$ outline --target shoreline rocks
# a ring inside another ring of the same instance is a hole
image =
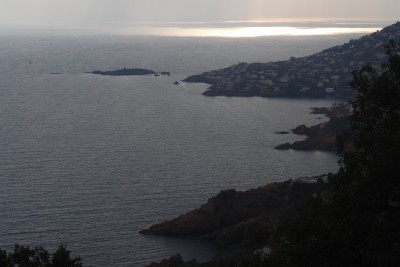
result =
[[[327,122],[308,127],[304,125],[301,125],[292,130],[292,133],[299,135],[305,135],[307,138],[301,141],[297,141],[291,144],[289,143],[285,143],[277,146],[275,149],[280,150],[287,150],[291,149],[298,150],[318,150],[335,152],[336,150],[337,136],[344,131],[351,128],[350,127],[348,116],[350,112],[346,106],[336,106],[338,107],[326,108],[313,108],[312,114],[324,114],[331,119]]]

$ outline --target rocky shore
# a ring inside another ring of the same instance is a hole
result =
[[[305,135],[306,139],[301,141],[297,141],[291,144],[287,143],[279,145],[274,149],[283,150],[287,150],[291,149],[298,150],[309,150],[336,151],[337,135],[350,128],[348,117],[350,112],[346,106],[336,106],[338,107],[324,108],[313,108],[312,114],[323,114],[331,119],[327,122],[322,123],[309,127],[301,125],[292,130],[292,133],[299,135]]]
[[[242,192],[231,189],[222,191],[217,195],[211,198],[201,207],[168,221],[154,225],[147,229],[141,231],[142,234],[149,235],[158,235],[182,237],[204,240],[226,245],[231,244],[235,244],[250,245],[255,243],[260,236],[261,230],[266,226],[271,229],[276,226],[282,216],[291,217],[303,205],[307,196],[316,192],[322,188],[325,176],[318,176],[299,179],[294,181],[290,180],[285,182],[273,183],[254,189]]]

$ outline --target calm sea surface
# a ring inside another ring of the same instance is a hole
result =
[[[138,231],[155,223],[169,219],[199,206],[222,189],[233,188],[243,190],[260,186],[270,182],[337,171],[337,158],[333,153],[314,152],[277,151],[272,148],[284,142],[303,139],[293,135],[276,135],[275,131],[288,130],[304,123],[310,125],[321,122],[318,115],[309,115],[310,107],[331,105],[335,100],[281,99],[205,97],[200,94],[207,86],[200,84],[171,84],[190,75],[240,62],[267,61],[306,55],[331,46],[340,44],[356,36],[292,37],[276,37],[249,39],[180,38],[60,35],[45,35],[1,35],[0,48],[0,248],[10,250],[14,243],[43,246],[52,251],[61,243],[67,243],[73,254],[82,256],[85,265],[102,266],[143,266],[153,260],[158,260],[179,252],[187,259],[195,258],[204,260],[224,254],[224,249],[201,242],[170,238],[141,236]],[[112,70],[122,68],[145,68],[173,73],[172,77],[107,77],[83,73],[95,70]]]

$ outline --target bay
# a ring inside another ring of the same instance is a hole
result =
[[[334,153],[318,152],[278,151],[272,148],[279,144],[303,139],[294,135],[276,135],[276,131],[289,130],[300,124],[312,125],[321,122],[318,115],[309,114],[311,107],[332,105],[337,99],[284,99],[205,97],[200,94],[208,87],[203,84],[172,84],[186,76],[244,61],[248,62],[281,60],[296,56],[303,56],[342,43],[356,36],[346,35],[310,37],[220,38],[150,37],[140,36],[112,36],[5,34],[1,36],[0,57],[0,248],[10,250],[14,244],[42,245],[53,251],[60,243],[66,243],[73,254],[82,256],[85,265],[102,266],[141,266],[179,252],[187,259],[196,258],[201,261],[229,253],[229,249],[198,241],[170,238],[142,236],[138,231],[151,225],[174,217],[197,207],[221,190],[231,188],[244,190],[287,179],[336,171],[338,159]],[[172,77],[138,76],[120,77],[100,76],[84,73],[95,70],[114,70],[124,68],[145,68],[157,71],[171,71]]]

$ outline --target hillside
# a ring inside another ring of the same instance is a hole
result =
[[[211,84],[208,90],[202,93],[207,96],[250,96],[273,97],[323,97],[328,95],[340,98],[350,98],[355,94],[349,88],[348,83],[351,79],[352,70],[362,68],[367,62],[374,66],[378,66],[386,60],[384,45],[391,39],[400,41],[400,21],[379,31],[362,37],[339,46],[333,47],[307,57],[296,58],[292,57],[289,60],[265,63],[241,63],[225,68],[187,77],[184,82],[199,82]]]
[[[142,234],[151,235],[177,236],[186,237],[210,241],[220,244],[254,244],[260,236],[261,229],[267,225],[272,227],[278,223],[280,217],[296,214],[296,210],[305,203],[306,196],[322,189],[324,176],[318,176],[314,177],[306,177],[300,178],[295,181],[290,180],[285,182],[276,183],[272,183],[262,187],[245,191],[228,190],[222,191],[217,195],[209,199],[208,202],[199,208],[177,217],[169,221],[154,225],[147,229],[141,231]]]

